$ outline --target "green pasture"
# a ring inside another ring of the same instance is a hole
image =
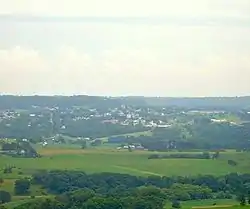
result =
[[[181,202],[181,208],[188,209],[195,208],[193,209],[210,208],[220,208],[225,207],[223,208],[232,207],[236,207],[240,204],[235,200],[231,199],[208,199],[206,200],[195,200],[185,201]],[[166,205],[165,209],[171,208],[171,202],[168,202]]]
[[[164,176],[180,175],[184,176],[188,175],[209,174],[218,176],[219,175],[224,175],[230,172],[238,172],[245,173],[250,172],[250,153],[225,152],[220,154],[220,158],[216,160],[208,159],[154,159],[148,160],[149,155],[158,152],[138,151],[129,152],[126,150],[119,151],[114,148],[106,149],[86,149],[86,150],[71,148],[49,148],[40,148],[39,151],[43,156],[42,158],[15,158],[7,156],[0,156],[0,170],[6,166],[15,166],[14,172],[10,174],[4,174],[0,171],[0,176],[10,179],[15,179],[25,175],[29,175],[37,169],[42,169],[51,170],[56,169],[81,170],[87,172],[105,172],[126,173],[134,175],[145,176],[151,175]],[[227,163],[228,159],[238,162],[238,166],[232,166]]]

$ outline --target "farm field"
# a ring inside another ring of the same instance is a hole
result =
[[[215,199],[217,200],[211,199],[207,199],[209,200],[195,200],[185,201],[181,202],[181,207],[185,209],[191,209],[191,208],[195,209],[212,208],[227,208],[238,207],[239,203],[234,200],[228,199]],[[165,208],[171,208],[171,203],[167,203]],[[215,203],[216,203],[216,205],[212,205]]]
[[[0,168],[4,168],[6,166],[16,166],[15,172],[8,174],[0,174],[5,178],[10,179],[14,179],[22,175],[28,175],[38,169],[58,169],[81,170],[87,172],[106,172],[127,173],[133,175],[147,176],[152,175],[164,176],[181,175],[183,176],[188,175],[209,174],[216,175],[223,175],[232,172],[250,172],[249,161],[250,163],[250,153],[239,153],[231,151],[220,154],[220,158],[216,160],[196,159],[148,159],[148,155],[158,152],[138,151],[129,152],[125,150],[119,151],[115,149],[87,149],[85,150],[73,148],[61,148],[51,147],[49,148],[41,148],[37,151],[44,157],[40,158],[14,158],[7,156],[0,156]],[[231,159],[239,163],[237,166],[228,165],[228,160]]]

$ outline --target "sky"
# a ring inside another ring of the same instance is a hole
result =
[[[111,0],[0,0],[0,94],[37,95],[77,95],[81,94],[94,95],[119,96],[137,95],[144,96],[198,97],[209,96],[237,96],[250,95],[250,0]]]

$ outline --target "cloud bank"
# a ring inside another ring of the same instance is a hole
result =
[[[57,94],[64,95],[79,94],[104,95],[187,96],[225,96],[250,95],[250,25],[246,22],[250,16],[250,1],[222,0],[176,1],[172,2],[160,0],[150,1],[118,1],[109,0],[103,1],[93,1],[87,4],[82,1],[60,1],[54,0],[49,2],[37,0],[32,1],[24,0],[22,2],[13,0],[5,1],[0,0],[1,5],[0,12],[0,55],[0,93],[21,94]],[[81,17],[82,21],[39,21],[33,17],[49,18],[57,16],[64,18]],[[132,17],[141,19],[135,25],[133,20],[128,21]],[[19,14],[25,15],[29,19],[23,20]],[[188,24],[183,24],[185,17],[189,20]],[[6,14],[14,20],[6,19]],[[154,24],[150,24],[149,20],[155,20]],[[120,21],[122,16],[127,21]],[[112,17],[107,20],[103,17]],[[95,17],[95,22],[90,17]],[[210,19],[215,21],[209,23]]]

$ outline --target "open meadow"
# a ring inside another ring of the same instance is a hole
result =
[[[126,150],[117,150],[113,148],[97,149],[85,149],[85,150],[78,148],[46,147],[48,148],[39,148],[38,151],[42,156],[41,158],[15,158],[4,155],[0,156],[0,168],[4,168],[6,166],[16,166],[15,172],[8,174],[4,174],[1,172],[4,178],[10,179],[14,179],[21,175],[29,175],[36,170],[41,169],[50,170],[57,169],[80,170],[88,173],[99,172],[104,172],[127,173],[133,175],[147,176],[149,175],[166,176],[179,175],[184,176],[188,175],[209,174],[218,176],[226,174],[230,172],[236,172],[245,173],[250,172],[250,153],[240,153],[232,151],[221,153],[219,159],[214,160],[210,159],[182,159],[184,158],[176,159],[148,159],[148,155],[155,154],[158,152],[140,151],[129,152]],[[228,160],[233,160],[237,162],[237,166],[228,165]]]
[[[0,155],[0,178],[4,178],[4,182],[0,185],[0,189],[10,192],[13,196],[14,192],[14,184],[15,180],[25,177],[29,177],[37,170],[52,170],[56,169],[63,170],[80,170],[89,173],[111,172],[118,173],[125,173],[138,176],[148,176],[152,175],[161,176],[171,176],[178,175],[182,176],[203,174],[220,175],[224,175],[230,172],[238,172],[245,173],[250,172],[250,168],[249,164],[250,160],[250,153],[239,153],[232,151],[225,152],[220,154],[220,158],[215,160],[209,159],[153,159],[149,160],[147,156],[158,152],[138,151],[129,152],[126,150],[120,150],[104,148],[102,149],[88,149],[55,147],[51,147],[43,148],[39,148],[38,151],[42,156],[41,158],[15,158],[8,156]],[[31,190],[33,195],[41,196],[43,191],[39,188],[32,186]],[[7,174],[3,172],[3,169],[8,166],[14,166],[13,172]],[[229,159],[237,162],[238,166],[232,166],[227,163]]]

